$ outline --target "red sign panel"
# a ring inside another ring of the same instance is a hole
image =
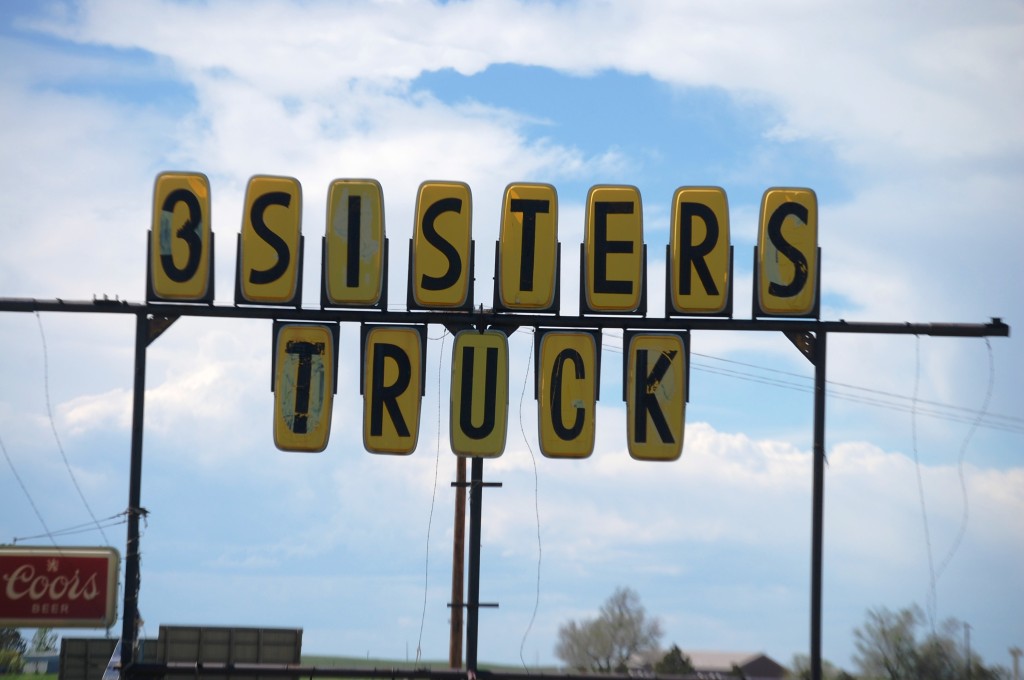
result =
[[[0,627],[85,627],[106,628],[112,626],[117,617],[117,588],[119,569],[119,554],[112,548],[94,548],[2,547],[0,551]]]

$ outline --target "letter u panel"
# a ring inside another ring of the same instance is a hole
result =
[[[275,342],[274,412],[274,440],[277,447],[284,451],[320,452],[326,448],[330,436],[336,355],[335,336],[330,326],[315,324],[278,324]]]
[[[424,352],[423,337],[419,328],[376,326],[366,332],[363,361],[363,436],[364,448],[371,453],[408,455],[414,451],[417,445],[423,388],[422,379],[422,368]]]
[[[586,458],[592,454],[595,441],[597,383],[599,379],[596,340],[594,334],[566,331],[549,331],[539,335],[538,372],[538,417],[539,439],[542,454],[551,458]]]
[[[503,332],[489,330],[482,333],[475,330],[465,330],[457,333],[453,345],[450,430],[452,450],[456,455],[474,457],[499,457],[503,452],[506,440],[508,407],[508,339]]]
[[[149,248],[149,279],[148,299],[178,302],[213,302],[212,256],[212,237],[210,203],[211,198],[208,178],[202,173],[165,172],[158,175],[155,181],[152,220]]]
[[[764,193],[761,204],[758,240],[757,274],[755,296],[755,316],[779,316],[802,317],[814,315],[818,307],[817,300],[819,268],[818,257],[818,216],[816,195],[812,190],[803,188],[771,188]]]
[[[687,391],[686,380],[687,376],[686,363],[688,358],[684,341],[680,335],[665,333],[632,334],[624,358],[628,362],[627,379],[627,424],[629,453],[636,460],[670,461],[678,459],[682,453]]]

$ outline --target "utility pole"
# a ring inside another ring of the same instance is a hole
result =
[[[457,455],[457,478],[454,484],[455,490],[454,532],[453,545],[451,611],[449,665],[452,669],[462,669],[463,643],[464,576],[466,495],[466,458]]]
[[[1013,680],[1020,680],[1019,659],[1022,653],[1021,647],[1010,647],[1009,652],[1013,658]]]
[[[971,658],[970,635],[970,631],[971,625],[964,621],[966,656],[966,676],[967,680],[970,680],[971,676]]]

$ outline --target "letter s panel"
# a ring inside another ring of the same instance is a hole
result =
[[[508,343],[506,334],[491,330],[481,333],[475,330],[464,330],[456,334],[453,348],[451,393],[451,412],[450,433],[452,450],[457,455],[475,457],[499,457],[503,452],[506,440],[508,407]]]
[[[684,341],[678,334],[633,334],[626,350],[624,360],[628,361],[627,380],[627,417],[628,447],[631,457],[640,460],[671,461],[679,458],[682,451],[685,422],[687,356]]]
[[[336,352],[334,334],[329,326],[314,324],[280,324],[277,329],[275,344],[274,409],[274,438],[276,447],[285,451],[320,452],[326,448],[330,434],[333,399]]]
[[[164,172],[158,175],[155,181],[149,258],[150,290],[154,299],[178,302],[208,302],[212,300],[212,241],[209,179],[202,173]]]
[[[272,176],[254,176],[249,181],[245,197],[240,242],[238,281],[239,302],[279,305],[294,305],[299,291],[301,242],[301,186],[295,178]]]
[[[462,182],[428,182],[421,183],[417,196],[412,253],[412,260],[410,264],[412,297],[414,304],[427,309],[435,308],[446,309],[464,307],[470,299],[470,287],[472,209],[470,187]]]
[[[813,190],[804,188],[771,188],[764,193],[761,204],[757,262],[758,272],[755,294],[759,315],[800,317],[812,315],[817,308],[817,282],[819,273],[818,252],[818,216],[816,195]]]
[[[596,341],[594,334],[563,331],[548,331],[541,336],[538,364],[538,421],[540,448],[543,455],[552,458],[587,458],[593,453],[595,439],[596,400],[598,375]]]
[[[364,448],[371,453],[408,455],[412,453],[417,446],[422,394],[422,364],[424,351],[421,333],[414,327],[371,327],[367,332],[364,348],[363,369],[363,436]]]

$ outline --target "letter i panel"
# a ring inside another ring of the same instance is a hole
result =
[[[592,454],[595,440],[596,406],[600,376],[599,350],[600,344],[600,331],[570,331],[537,329],[535,343],[537,374],[536,391],[540,448],[543,455],[550,458],[586,458]]]
[[[761,204],[758,243],[755,253],[753,317],[819,317],[820,303],[820,254],[818,246],[818,216],[816,195],[812,190],[803,188],[771,188],[764,193]]]
[[[689,346],[687,333],[635,333],[627,331],[624,335],[624,398],[627,403],[627,421],[628,447],[631,457],[638,460],[671,461],[678,459],[682,452],[685,423],[685,408],[688,397],[688,367]]]
[[[499,457],[503,452],[506,440],[508,408],[508,341],[506,334],[496,330],[463,330],[456,334],[453,346],[451,396],[450,434],[452,451],[457,455],[472,457]]]
[[[427,325],[393,326],[364,325],[360,328],[362,353],[360,388],[364,400],[363,417],[363,447],[371,453],[407,455],[412,453],[417,445],[422,398],[425,390],[425,356],[427,340]]]
[[[385,227],[383,192],[380,183],[374,179],[348,180],[337,179],[331,183],[328,190],[327,215],[323,250],[322,307],[376,307],[386,311],[387,242]]]
[[[283,451],[320,452],[326,448],[330,436],[333,399],[336,389],[339,324],[307,324],[274,322],[273,378],[274,406],[274,440],[277,447]]]
[[[259,304],[285,306],[298,306],[301,301],[302,241],[301,230],[301,186],[295,178],[257,175],[249,180],[245,197],[241,230],[238,241],[237,270],[235,304]]]
[[[209,179],[202,173],[164,172],[158,175],[155,181],[151,231],[148,236],[147,281],[147,301],[158,301],[212,303],[214,297],[213,268],[214,254],[211,220]]]

